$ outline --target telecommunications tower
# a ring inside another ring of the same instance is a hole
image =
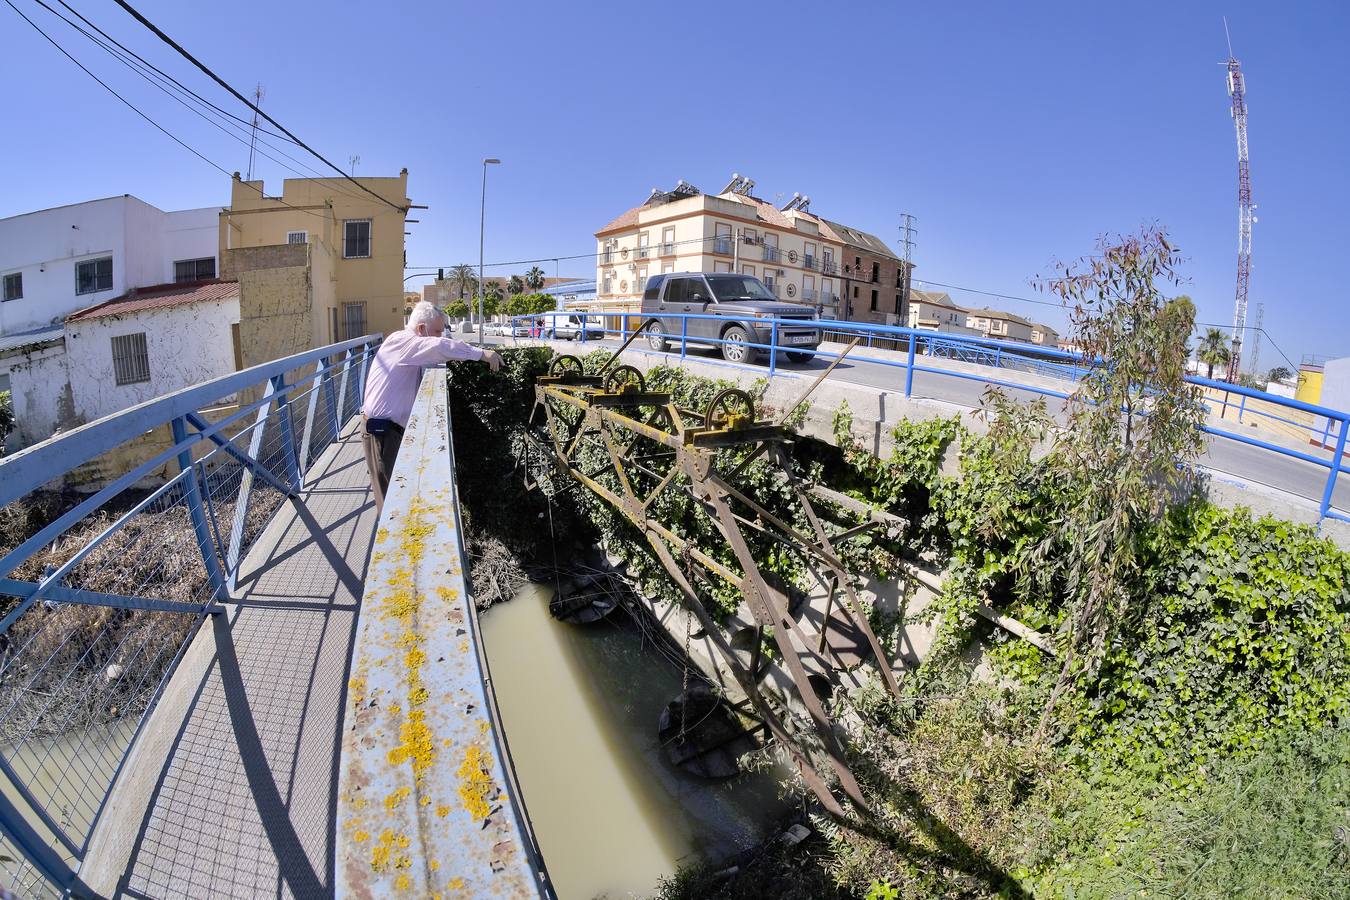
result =
[[[1236,291],[1231,353],[1227,380],[1235,383],[1240,369],[1240,350],[1246,322],[1251,255],[1252,225],[1255,220],[1251,195],[1244,79],[1239,62],[1233,55],[1225,17],[1224,24],[1229,51],[1227,62],[1227,81],[1231,104],[1230,113],[1234,121],[1237,141],[1238,169],[1239,232]]]

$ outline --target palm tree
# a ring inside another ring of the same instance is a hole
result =
[[[520,275],[512,275],[509,280],[508,285],[508,294],[512,296],[523,294],[525,292],[526,282],[522,279]]]
[[[532,291],[539,291],[544,286],[545,280],[545,273],[537,266],[533,266],[526,272],[524,280],[526,286]]]
[[[472,296],[477,287],[477,278],[472,266],[464,264],[452,267],[449,273],[448,282],[458,290],[458,299],[464,300],[466,293]]]
[[[1197,359],[1208,366],[1207,378],[1212,379],[1215,365],[1226,365],[1231,358],[1226,337],[1220,329],[1210,328],[1205,334],[1200,343],[1197,354]]]

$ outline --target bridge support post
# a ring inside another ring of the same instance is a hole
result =
[[[324,363],[321,359],[316,365],[315,376],[310,390],[300,451],[300,467],[302,472],[307,472],[309,467],[313,429],[318,400],[321,392],[321,386],[323,375]]]
[[[1327,516],[1331,505],[1333,493],[1343,464],[1345,447],[1347,442],[1347,432],[1350,432],[1350,416],[1341,421],[1335,450],[1328,475],[1328,479],[1319,508],[1319,520]]]
[[[191,447],[186,447],[178,455],[179,469],[186,472],[184,486],[190,516],[197,541],[212,588],[212,601],[221,598],[225,593],[226,583],[211,535],[202,500],[202,493],[196,469],[191,457]],[[173,419],[171,423],[172,434],[175,444],[180,444],[187,439],[186,418],[181,416]]]
[[[284,375],[278,375],[270,379],[278,407],[278,422],[284,447],[284,456],[290,483],[294,492],[301,490],[301,478],[298,455],[294,439],[294,426],[289,396]]]
[[[911,333],[909,343],[906,368],[905,395],[908,399],[912,394],[912,387],[917,344],[918,338],[917,334]]]
[[[338,420],[338,411],[335,391],[333,383],[334,377],[333,367],[336,366],[331,357],[326,360],[328,372],[320,376],[321,383],[332,430],[332,439],[335,443],[340,435],[340,424]]]
[[[769,377],[772,378],[776,373],[777,344],[778,332],[778,321],[776,316],[771,325],[769,357]]]

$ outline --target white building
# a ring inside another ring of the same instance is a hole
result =
[[[235,371],[240,366],[238,282],[231,281],[199,281],[188,284],[170,284],[135,290],[67,316],[64,326],[0,339],[0,389],[7,383],[11,392],[17,428],[6,443],[11,451],[159,396]]]
[[[174,282],[216,278],[218,270],[218,207],[165,212],[128,194],[0,219],[0,335],[9,335],[60,324],[64,317],[77,310],[122,295],[134,288]]]

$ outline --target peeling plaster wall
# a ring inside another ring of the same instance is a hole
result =
[[[88,422],[131,406],[235,370],[231,326],[240,321],[238,299],[227,299],[72,322],[67,327],[68,368],[76,416]],[[126,385],[116,385],[112,355],[112,337],[145,332],[150,376],[148,381]]]
[[[17,425],[6,441],[7,452],[12,452],[47,438],[58,430],[76,426],[66,368],[66,350],[63,340],[12,351],[0,359],[0,371],[10,375],[12,403]]]

